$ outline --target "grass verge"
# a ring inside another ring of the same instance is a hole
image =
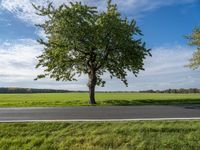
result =
[[[168,149],[196,150],[200,150],[200,121],[140,121],[136,122],[103,122],[99,123],[95,122],[62,123],[3,123],[0,124],[0,149],[5,150],[9,149],[18,150],[24,149],[39,150],[48,150],[53,149],[64,150],[66,149],[75,150],[79,149],[84,150],[126,150],[133,149],[142,150],[146,149],[150,150],[159,149],[163,149],[170,150]]]
[[[161,104],[191,104],[195,103],[196,104],[200,104],[200,94],[165,94],[145,93],[97,93],[96,96],[97,105],[101,105],[103,106],[110,105],[108,106],[127,105],[145,105],[150,104],[154,105]],[[88,94],[86,93],[62,93],[58,94],[0,94],[0,107],[52,107],[59,106],[57,107],[68,106],[88,106]]]

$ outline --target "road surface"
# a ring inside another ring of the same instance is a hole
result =
[[[104,121],[108,120],[112,121],[123,120],[156,120],[185,119],[200,119],[200,105],[182,105],[172,106],[164,105],[162,106],[101,106],[91,107],[93,106],[83,107],[70,107],[48,108],[0,108],[0,122],[20,122],[41,121]]]

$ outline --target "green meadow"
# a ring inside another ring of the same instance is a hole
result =
[[[63,123],[65,122],[51,123],[0,123],[0,149],[5,150],[9,149],[14,150],[20,150],[24,149],[29,150],[48,150],[52,149],[57,150],[80,150],[126,150],[142,150],[146,149],[151,150],[157,149],[161,150],[200,150],[200,121],[139,121],[137,122],[89,122]]]
[[[103,106],[132,105],[149,105],[170,104],[200,104],[200,94],[174,94],[154,93],[96,93],[96,97],[97,105]],[[89,101],[88,93],[59,93],[53,94],[55,93],[51,94],[0,94],[0,107],[55,107],[76,106],[89,106],[88,99]]]

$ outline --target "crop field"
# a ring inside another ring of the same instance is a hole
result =
[[[99,123],[95,122],[86,122],[66,123],[62,122],[52,123],[0,123],[0,149],[8,149],[19,150],[23,149],[40,150],[47,150],[51,149],[68,150],[66,149],[75,150],[79,149],[84,150],[124,150],[133,149],[142,150],[146,149],[151,150],[158,149],[167,150],[171,149],[178,150],[178,149],[185,150],[200,150],[200,121],[140,121],[136,122],[103,122]]]
[[[154,93],[96,93],[96,97],[97,105],[107,106],[126,105],[148,105],[153,104],[151,105],[166,104],[200,104],[200,94],[166,94],[158,93],[160,94]],[[0,107],[53,107],[58,106],[56,107],[69,106],[85,106],[89,105],[88,102],[88,93],[59,93],[53,94],[55,93],[51,94],[0,94]]]

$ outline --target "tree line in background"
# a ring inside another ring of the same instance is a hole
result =
[[[180,88],[182,89],[174,89],[160,90],[153,90],[139,91],[141,93],[200,93],[200,89],[194,88],[186,89]]]
[[[146,57],[151,56],[150,49],[147,48],[141,37],[143,34],[137,25],[135,20],[128,20],[128,18],[124,18],[117,9],[117,5],[111,3],[111,0],[108,0],[107,9],[100,13],[97,8],[81,4],[82,3],[76,2],[72,3],[68,6],[64,4],[57,8],[54,7],[52,3],[49,3],[48,7],[38,6],[33,5],[37,11],[37,15],[48,18],[46,21],[36,26],[41,27],[47,36],[43,39],[38,39],[39,43],[44,46],[44,51],[38,58],[38,63],[36,68],[41,67],[45,68],[44,74],[38,76],[36,79],[40,79],[47,76],[56,80],[68,81],[72,81],[76,80],[77,75],[80,76],[84,74],[88,74],[89,102],[91,104],[96,104],[95,97],[95,86],[104,86],[105,82],[102,79],[102,75],[108,71],[110,74],[110,78],[116,77],[122,81],[128,87],[127,76],[127,71],[133,72],[133,75],[137,76],[141,70],[144,70],[144,61]],[[196,46],[197,48],[192,57],[189,64],[187,66],[193,69],[198,69],[200,66],[200,27],[196,27],[191,35],[187,36],[190,45]],[[71,91],[65,90],[39,89],[24,88],[0,88],[0,93],[65,93]],[[200,89],[170,89],[161,91],[157,90],[138,91],[141,93],[200,93]],[[87,92],[85,91],[72,91],[75,92]]]
[[[108,0],[107,9],[101,12],[95,7],[88,6],[78,2],[71,2],[68,6],[64,4],[55,9],[53,3],[49,3],[48,7],[33,5],[37,12],[36,14],[40,17],[44,17],[48,18],[46,21],[36,26],[40,27],[45,33],[47,37],[38,39],[39,43],[44,46],[43,54],[38,57],[38,63],[36,68],[42,67],[45,68],[44,74],[38,75],[36,79],[40,79],[45,77],[49,77],[59,81],[72,81],[76,80],[76,77],[84,74],[88,76],[89,100],[89,104],[96,104],[95,97],[95,86],[104,86],[105,82],[102,79],[102,75],[108,71],[110,74],[110,78],[116,77],[122,81],[128,87],[127,76],[127,71],[131,72],[136,76],[139,74],[140,70],[144,70],[144,61],[146,57],[151,56],[150,49],[147,48],[141,37],[143,35],[136,23],[134,19],[130,20],[127,18],[122,16],[118,10],[116,4],[112,4],[112,0]],[[200,66],[200,31],[199,27],[196,27],[191,35],[187,36],[190,44],[197,47],[197,49],[190,60],[190,62],[187,66],[193,69],[198,69]],[[163,91],[156,91],[150,90],[145,92],[158,93],[199,93],[199,89],[170,89]]]
[[[80,93],[87,92],[89,91],[75,91],[63,90],[47,89],[40,89],[24,88],[0,88],[0,93],[3,94],[7,94],[5,93],[11,94],[20,93],[24,94],[28,93],[32,94],[30,93],[63,93],[76,92]],[[100,92],[99,90],[99,93],[200,93],[200,89],[195,88],[192,88],[188,89],[175,89],[159,90],[153,90],[137,91],[102,91]]]
[[[67,90],[60,90],[46,89],[39,89],[25,88],[0,88],[0,93],[66,93],[70,91]]]

